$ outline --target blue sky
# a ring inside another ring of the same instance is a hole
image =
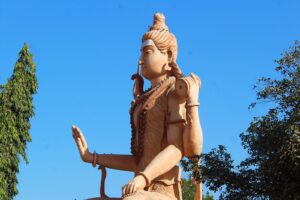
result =
[[[300,2],[295,0],[243,1],[168,1],[82,1],[76,0],[60,1],[56,0],[48,1],[29,0],[25,1],[0,0],[0,84],[5,83],[11,74],[19,52],[24,42],[28,42],[36,64],[39,84],[38,94],[34,97],[35,113],[31,127],[32,142],[28,144],[27,153],[30,161],[27,166],[22,160],[20,168],[17,200],[60,199],[81,199],[98,196],[100,173],[90,165],[81,161],[71,134],[71,124],[77,124],[85,134],[91,151],[95,150],[99,153],[115,153],[126,154],[130,152],[129,104],[132,98],[132,82],[130,78],[136,69],[142,36],[151,24],[154,13],[159,11],[164,13],[170,30],[176,35],[179,47],[178,63],[184,74],[195,73],[200,76],[202,83],[199,112],[204,133],[204,153],[220,144],[226,145],[236,163],[245,158],[246,153],[241,147],[239,134],[246,130],[252,118],[264,114],[269,105],[261,105],[253,110],[247,110],[248,105],[255,100],[255,94],[252,88],[258,78],[263,76],[276,77],[274,60],[280,58],[280,53],[292,45],[294,40],[300,39],[299,12]],[[109,170],[106,189],[108,196],[120,196],[122,186],[132,178],[132,173]]]

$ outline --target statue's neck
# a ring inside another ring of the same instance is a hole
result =
[[[167,78],[167,74],[164,74],[164,75],[154,78],[148,81],[152,82],[151,83],[151,88],[152,88],[159,84],[159,83]]]

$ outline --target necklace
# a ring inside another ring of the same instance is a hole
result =
[[[144,149],[144,136],[146,124],[146,113],[147,113],[146,109],[141,110],[138,116],[138,120],[137,126],[135,126],[134,121],[134,112],[138,104],[144,104],[155,91],[163,85],[169,78],[169,77],[160,82],[160,83],[153,87],[151,87],[144,91],[142,95],[138,96],[136,100],[132,102],[130,110],[130,114],[131,134],[131,152],[135,157],[137,162],[140,160],[143,155]],[[136,136],[138,140],[138,145],[136,141],[136,140]]]

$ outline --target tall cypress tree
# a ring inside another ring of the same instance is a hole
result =
[[[30,118],[34,116],[33,96],[37,91],[38,86],[36,76],[36,69],[32,59],[33,57],[29,50],[28,44],[24,44],[24,45],[19,53],[19,58],[14,67],[13,75],[11,76],[6,84],[0,86],[0,199],[8,200],[12,199],[18,193],[17,186],[18,181],[16,176],[19,171],[20,154],[22,156],[26,163],[29,163],[26,155],[26,149],[27,143],[31,141],[31,137],[29,132],[30,128]]]

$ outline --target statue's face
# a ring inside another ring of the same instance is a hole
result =
[[[141,51],[141,59],[140,57],[141,65],[142,76],[149,80],[155,78],[156,78],[167,73],[167,69],[168,61],[168,55],[169,54],[160,52],[158,48],[155,45],[152,40],[148,40],[148,42],[144,43],[143,43]]]

